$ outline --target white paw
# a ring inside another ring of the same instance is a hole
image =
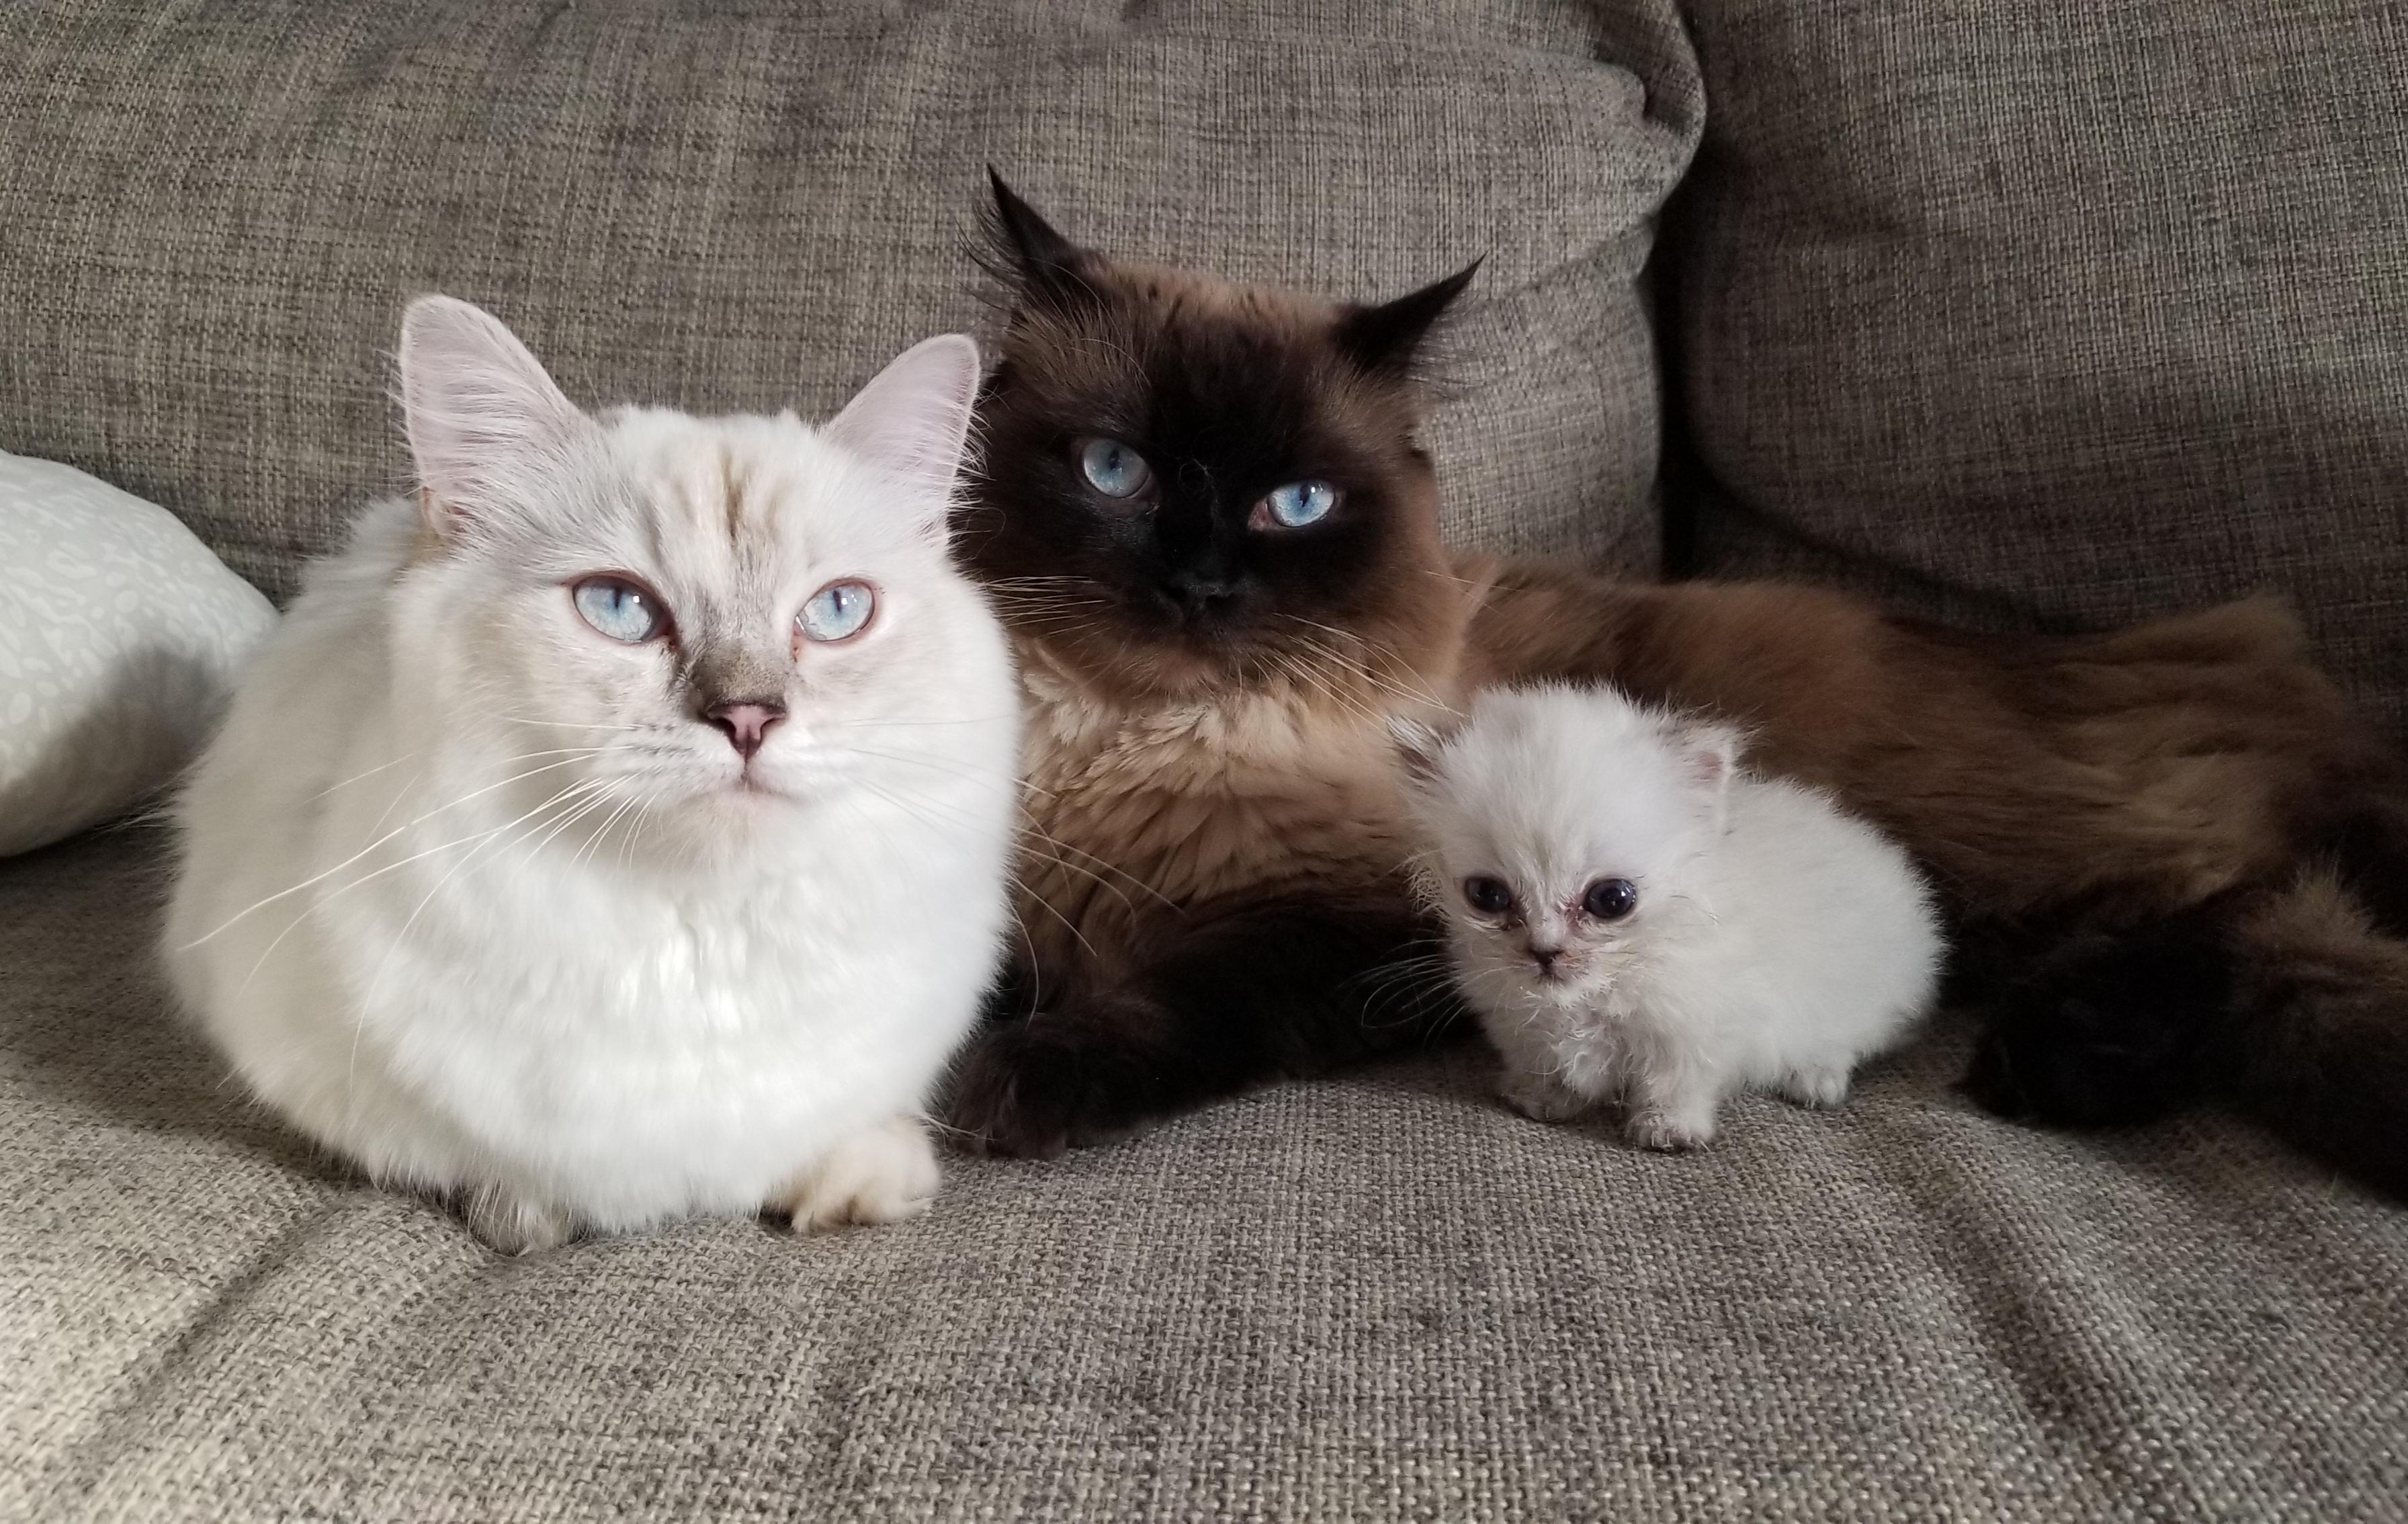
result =
[[[1624,1136],[1636,1146],[1659,1152],[1675,1153],[1702,1149],[1713,1142],[1717,1131],[1713,1116],[1677,1115],[1657,1108],[1643,1107],[1633,1112],[1625,1122]]]
[[[1784,1075],[1778,1088],[1783,1097],[1800,1106],[1816,1109],[1832,1109],[1843,1103],[1849,1091],[1850,1076],[1846,1071],[1821,1067],[1802,1067]]]
[[[1569,1120],[1593,1109],[1591,1100],[1568,1087],[1548,1073],[1507,1069],[1499,1072],[1497,1089],[1500,1099],[1519,1114],[1537,1121],[1552,1123]]]
[[[565,1244],[576,1236],[576,1225],[564,1212],[528,1201],[495,1185],[467,1188],[461,1202],[463,1215],[474,1235],[498,1253],[513,1256],[540,1252]]]
[[[791,1214],[796,1232],[819,1231],[847,1224],[877,1225],[905,1220],[926,1212],[940,1184],[940,1170],[925,1131],[914,1117],[897,1115],[841,1142],[782,1189],[769,1205]]]

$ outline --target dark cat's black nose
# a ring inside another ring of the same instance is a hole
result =
[[[1163,594],[1190,620],[1206,617],[1225,611],[1239,591],[1235,581],[1224,576],[1182,568],[1171,573],[1162,583]]]

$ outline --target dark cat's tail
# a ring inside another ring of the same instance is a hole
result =
[[[2324,834],[2307,865],[2278,883],[2240,888],[2174,915],[2067,943],[2003,992],[1994,1008],[1966,1086],[1989,1110],[2042,1124],[2083,1128],[2146,1123],[2211,1098],[2228,1102],[2344,1173],[2408,1201],[2408,808],[2354,811],[2345,834]]]
[[[2237,907],[2229,929],[2233,990],[2214,1064],[2218,1086],[2243,1109],[2332,1166],[2398,1198],[2408,1199],[2408,942],[2391,923],[2389,900],[2408,885],[2392,877],[2379,886],[2364,878],[2371,862],[2342,859],[2306,870],[2291,884]],[[2408,861],[2393,861],[2386,871],[2408,871]]]

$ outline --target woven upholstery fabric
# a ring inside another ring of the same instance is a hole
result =
[[[239,1100],[208,1054],[167,1016],[145,954],[165,870],[151,841],[126,831],[0,865],[0,1517],[60,1519],[1130,1518],[2196,1518],[2397,1519],[2408,1506],[2408,1213],[2320,1178],[2266,1141],[2214,1119],[2105,1140],[2041,1135],[1974,1114],[1947,1089],[1965,1049],[1958,1032],[1874,1069],[1839,1114],[1744,1100],[1713,1151],[1679,1159],[1632,1152],[1599,1131],[1530,1124],[1490,1100],[1473,1052],[1265,1092],[1054,1165],[954,1161],[934,1213],[915,1223],[800,1241],[753,1222],[695,1227],[506,1262],[430,1207],[341,1179]]]
[[[163,7],[137,0],[9,0],[0,63],[0,449],[65,460],[174,509],[238,570],[278,594],[363,498],[406,482],[385,361],[407,296],[435,289],[487,304],[515,326],[579,399],[825,413],[910,341],[985,319],[969,243],[990,162],[1072,237],[1117,252],[1365,299],[1391,296],[1487,255],[1453,344],[1445,406],[1434,430],[1454,534],[1499,548],[1579,550],[1653,568],[1659,410],[1652,335],[1638,282],[1657,210],[1694,150],[1699,86],[1670,1],[1444,0],[1426,5],[991,0],[910,6],[840,0],[700,7],[656,0],[501,5],[486,0],[268,0]]]
[[[2213,6],[2042,0],[1698,0],[1690,7],[1708,83],[1709,130],[1666,258],[1677,285],[1683,417],[1717,495],[1697,507],[1699,568],[1722,574],[1844,570],[1920,604],[2073,626],[2113,622],[2271,586],[2297,598],[2334,668],[2396,728],[2408,728],[2408,11],[2390,0],[2246,1]]]

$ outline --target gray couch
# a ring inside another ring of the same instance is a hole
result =
[[[824,410],[910,338],[986,319],[965,245],[975,186],[991,160],[1067,230],[1116,250],[1354,295],[1392,293],[1486,252],[1433,430],[1455,534],[1487,545],[1600,556],[1634,574],[1799,574],[1996,627],[2092,624],[2272,584],[2299,597],[2331,664],[2395,733],[2408,721],[2408,22],[2386,0],[2182,7],[2028,0],[1481,0],[955,5],[9,0],[0,33],[0,449],[64,459],[172,507],[236,568],[277,595],[356,503],[401,478],[381,358],[406,295],[438,288],[493,305],[587,398]],[[148,954],[165,868],[156,831],[125,825],[0,866],[0,1516],[132,1518],[1687,1517],[2399,1518],[2408,1512],[2408,1209],[2361,1195],[2227,1117],[2089,1138],[2018,1130],[1956,1097],[1963,1027],[1872,1072],[1839,1115],[1746,1102],[1713,1153],[1666,1159],[1501,1112],[1470,1050],[1262,1093],[1054,1165],[955,1160],[937,1212],[915,1224],[807,1241],[733,1223],[497,1260],[433,1208],[345,1179],[247,1105],[167,1012]]]

